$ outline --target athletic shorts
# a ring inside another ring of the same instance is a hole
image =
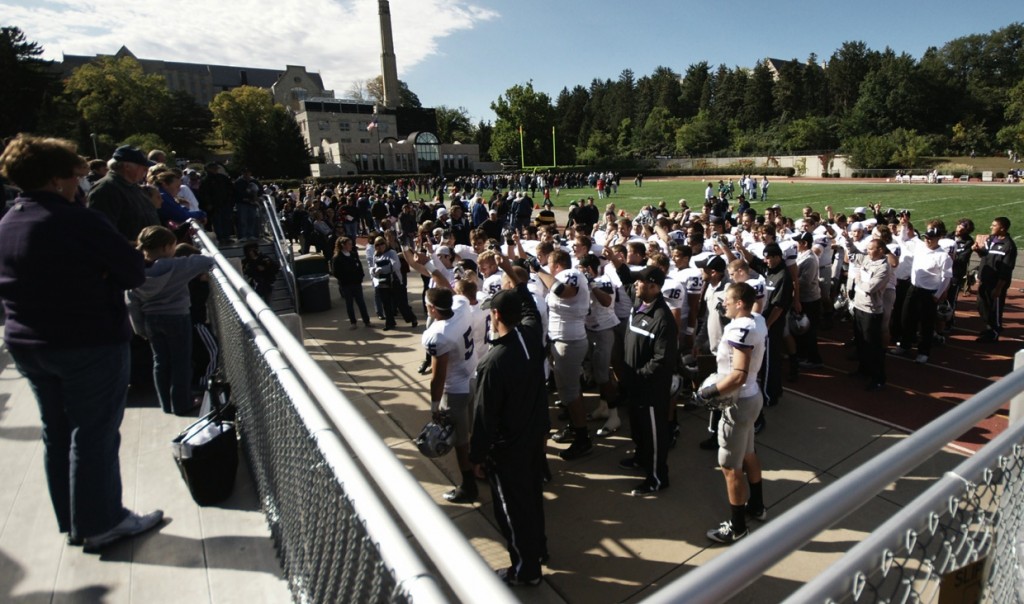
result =
[[[614,328],[594,331],[587,330],[588,341],[590,348],[590,357],[593,378],[598,385],[607,384],[610,380],[610,367],[615,337]]]
[[[588,348],[588,339],[569,341],[553,341],[551,348],[552,363],[555,381],[560,399],[563,403],[568,404],[577,399],[581,394],[580,378],[582,371],[582,364]]]
[[[759,392],[753,396],[739,399],[736,405],[724,411],[718,427],[718,442],[719,446],[718,461],[720,466],[740,470],[745,456],[754,452],[754,423],[760,413],[763,403],[763,395]]]
[[[471,431],[473,423],[473,393],[446,393],[439,408],[449,410],[455,429],[455,446],[469,445]]]

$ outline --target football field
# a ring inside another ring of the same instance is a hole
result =
[[[855,207],[880,203],[883,208],[910,209],[914,225],[921,229],[926,221],[933,218],[942,219],[950,231],[960,217],[970,217],[976,224],[975,234],[987,233],[992,219],[1004,215],[1012,220],[1011,233],[1018,242],[1024,240],[1024,185],[957,183],[935,184],[904,184],[869,182],[854,180],[828,182],[776,179],[771,181],[767,203],[759,199],[751,205],[761,213],[766,204],[779,204],[787,216],[799,217],[803,206],[810,206],[823,215],[825,206],[830,204],[835,211],[850,214]],[[685,198],[692,209],[699,210],[702,206],[707,182],[699,179],[646,179],[640,188],[634,186],[633,182],[624,178],[617,193],[607,200],[596,200],[596,191],[589,189],[564,189],[559,196],[552,198],[557,207],[565,209],[571,201],[593,195],[599,208],[610,202],[634,215],[642,206],[665,201],[669,211],[678,209],[678,200]],[[716,193],[718,179],[712,181]]]

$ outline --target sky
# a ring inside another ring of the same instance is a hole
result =
[[[706,60],[712,65],[751,67],[763,57],[805,60],[812,53],[825,60],[846,41],[862,41],[873,50],[893,49],[919,58],[926,49],[972,33],[987,33],[1024,18],[1024,5],[1018,0],[931,0],[927,2],[860,0],[854,2],[722,0],[698,3],[686,0],[390,0],[399,76],[426,106],[464,107],[474,122],[495,120],[489,105],[513,85],[529,83],[555,100],[563,87],[588,86],[593,79],[616,79],[624,69],[631,69],[637,79],[663,65],[682,75],[688,66]],[[304,0],[297,2],[262,0],[180,0],[164,3],[117,0],[0,0],[0,26],[16,26],[44,48],[44,58],[58,60],[64,55],[113,54],[124,44],[139,58],[269,68],[299,65],[319,74],[340,99],[357,83],[380,74],[380,33],[376,0]]]

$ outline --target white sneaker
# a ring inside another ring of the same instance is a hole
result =
[[[609,436],[617,431],[621,426],[621,422],[618,416],[617,410],[610,410],[610,415],[608,419],[602,427],[596,431],[596,435],[600,437]]]
[[[915,361],[916,363],[923,364],[927,363],[928,359],[929,359],[928,355],[920,354],[916,356]]]
[[[156,510],[145,515],[140,515],[134,512],[129,512],[128,516],[112,529],[98,535],[84,539],[83,548],[85,552],[95,552],[125,537],[135,536],[147,531],[159,525],[163,517],[163,510]]]

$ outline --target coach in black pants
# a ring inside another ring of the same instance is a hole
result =
[[[498,335],[478,366],[475,399],[479,405],[470,444],[470,459],[479,469],[486,467],[491,487],[495,518],[507,542],[511,565],[497,573],[508,585],[538,585],[541,580],[541,559],[547,557],[542,487],[545,464],[543,446],[549,427],[544,371],[545,354],[540,317],[531,293],[516,275],[507,259],[501,258],[505,274],[517,282],[516,289],[500,291],[481,306],[490,312],[491,325]]]
[[[629,494],[636,496],[649,495],[668,487],[667,453],[670,441],[668,418],[672,379],[677,361],[678,328],[669,308],[661,293],[666,276],[660,267],[650,266],[635,274],[635,299],[624,343],[624,372],[621,378],[621,388],[630,404],[630,415],[632,435],[636,446],[634,465],[645,472],[645,480],[633,488]]]
[[[781,249],[778,244],[772,243],[764,247],[764,259],[757,258],[744,248],[740,248],[752,269],[764,275],[766,282],[766,299],[762,314],[769,330],[766,359],[764,365],[764,406],[769,407],[775,405],[780,401],[783,389],[782,384],[783,360],[785,353],[784,337],[785,317],[793,302],[794,292],[792,279],[783,259]]]

